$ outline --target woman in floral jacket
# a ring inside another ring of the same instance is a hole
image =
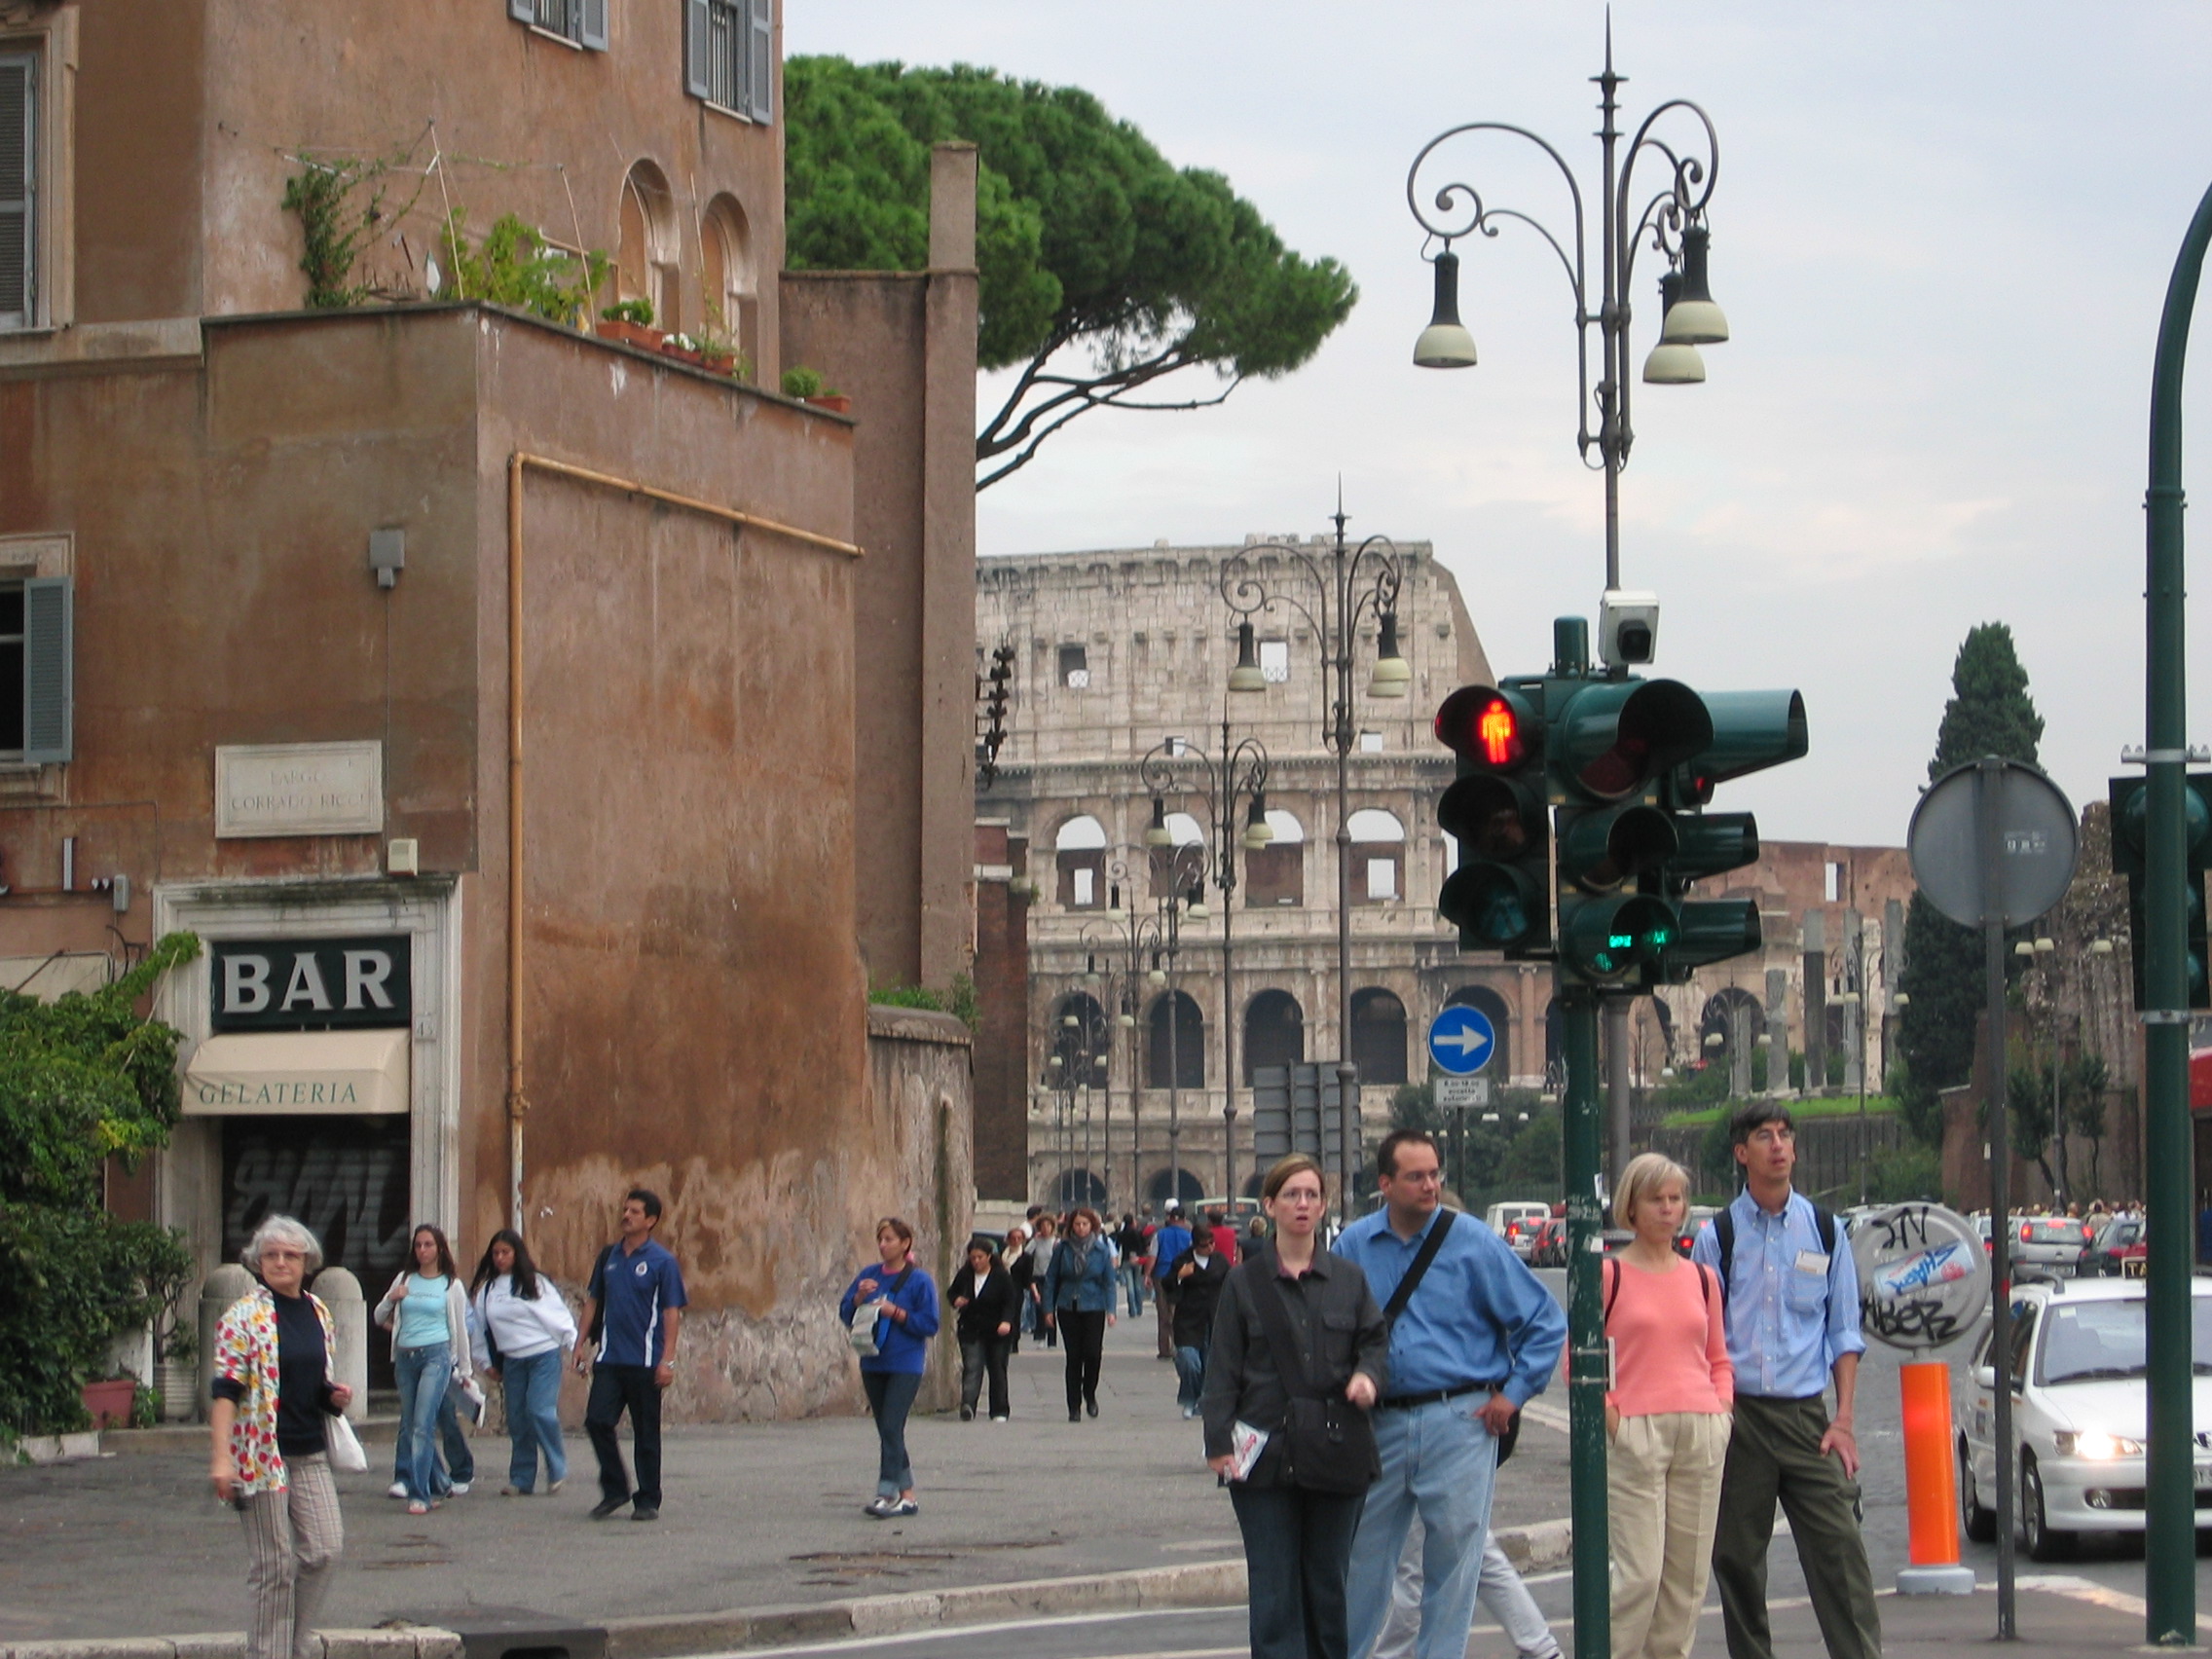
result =
[[[313,1659],[321,1652],[313,1625],[343,1545],[342,1516],[326,1451],[324,1419],[345,1410],[352,1390],[329,1381],[335,1325],[325,1305],[303,1289],[306,1278],[323,1265],[319,1244],[310,1231],[293,1218],[272,1215],[259,1226],[241,1256],[261,1283],[223,1314],[213,1340],[211,1481],[217,1497],[240,1512],[249,1546],[248,1585],[255,1604],[247,1648],[249,1659]]]

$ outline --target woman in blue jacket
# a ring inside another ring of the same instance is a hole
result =
[[[1114,1321],[1116,1275],[1112,1247],[1103,1235],[1100,1218],[1092,1208],[1085,1207],[1073,1211],[1066,1234],[1052,1253],[1042,1297],[1048,1322],[1060,1330],[1066,1354],[1066,1391],[1070,1422],[1081,1422],[1084,1412],[1097,1418],[1096,1392],[1102,1362],[1104,1332]]]
[[[900,1217],[885,1217],[875,1229],[880,1263],[862,1270],[840,1300],[840,1319],[851,1328],[858,1313],[872,1322],[873,1350],[861,1356],[862,1382],[878,1432],[880,1446],[878,1494],[864,1510],[875,1519],[918,1514],[914,1478],[905,1444],[904,1429],[924,1373],[927,1339],[939,1332],[940,1316],[937,1287],[929,1274],[913,1261],[913,1229]]]

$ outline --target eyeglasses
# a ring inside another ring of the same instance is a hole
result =
[[[1324,1201],[1323,1195],[1318,1191],[1307,1189],[1284,1190],[1276,1195],[1275,1202],[1283,1204],[1300,1205],[1317,1205]]]
[[[1400,1183],[1421,1185],[1440,1184],[1442,1179],[1441,1168],[1434,1168],[1425,1170],[1410,1171],[1400,1171],[1386,1178]]]

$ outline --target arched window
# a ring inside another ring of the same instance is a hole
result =
[[[1112,1032],[1103,1008],[1087,992],[1076,992],[1061,1000],[1052,1012],[1046,1081],[1052,1088],[1082,1087],[1106,1088]]]
[[[1103,827],[1095,818],[1086,815],[1070,819],[1061,825],[1054,839],[1058,871],[1057,903],[1067,909],[1102,908],[1106,899],[1103,869],[1106,838]]]
[[[1149,1035],[1146,1088],[1203,1088],[1205,1080],[1204,1030],[1202,1015],[1196,1001],[1184,991],[1164,992],[1153,1002],[1148,1018]]]
[[[1492,1057],[1485,1068],[1487,1074],[1499,1081],[1510,1080],[1514,1075],[1511,1064],[1511,1013],[1503,997],[1487,985],[1467,984],[1455,989],[1446,999],[1446,1007],[1465,1006],[1477,1009],[1489,1017],[1494,1032],[1494,1045]]]
[[[1187,891],[1194,882],[1203,881],[1207,868],[1204,832],[1198,820],[1187,812],[1166,812],[1163,822],[1172,843],[1167,847],[1149,847],[1150,891],[1156,898],[1164,896],[1172,886]]]
[[[1403,824],[1390,812],[1371,808],[1354,812],[1349,819],[1352,899],[1355,903],[1378,903],[1393,902],[1402,896],[1405,837]]]
[[[1709,998],[1701,1014],[1699,1030],[1700,1057],[1710,1061],[1731,1056],[1735,1042],[1735,1011],[1742,1010],[1748,1043],[1754,1049],[1764,1038],[1766,1027],[1765,1011],[1755,996],[1740,986],[1727,986]]]
[[[724,193],[711,202],[700,227],[702,328],[733,346],[758,368],[757,286],[747,216],[735,198]]]
[[[1176,1169],[1161,1168],[1153,1175],[1146,1186],[1147,1200],[1153,1207],[1156,1214],[1162,1213],[1171,1197],[1188,1208],[1196,1204],[1205,1194],[1197,1175],[1187,1164]]]
[[[1245,854],[1246,906],[1254,907],[1299,906],[1303,902],[1305,830],[1296,816],[1286,810],[1269,809],[1265,818],[1274,836],[1266,847]]]
[[[1361,1085],[1403,1085],[1407,1080],[1407,1018],[1404,1005],[1396,995],[1383,988],[1372,987],[1356,990],[1351,1000],[1351,1054]]]
[[[1079,1205],[1096,1207],[1106,1203],[1107,1189],[1103,1180],[1086,1167],[1062,1171],[1056,1186],[1056,1203],[1063,1208],[1071,1208]]]
[[[684,327],[679,281],[681,239],[669,186],[660,169],[649,161],[639,161],[624,180],[618,217],[619,239],[614,269],[618,299],[649,301],[657,327],[674,332]]]
[[[1298,1065],[1304,1061],[1303,1011],[1295,998],[1283,990],[1266,990],[1256,995],[1246,1007],[1243,1051],[1244,1085],[1251,1087],[1256,1067]]]

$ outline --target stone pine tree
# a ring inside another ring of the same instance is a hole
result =
[[[979,490],[1021,468],[1065,423],[1096,409],[1186,410],[1222,402],[1244,377],[1276,378],[1302,365],[1351,311],[1357,289],[1337,260],[1305,258],[1286,248],[1268,222],[1216,172],[1172,166],[1133,125],[1116,119],[1088,92],[1010,79],[986,68],[857,64],[832,56],[793,56],[785,62],[787,261],[793,269],[921,270],[927,263],[929,146],[962,138],[977,145],[978,364],[1018,371],[998,408],[986,411],[977,444]]]
[[[1899,986],[1910,998],[1899,1024],[1905,1069],[1902,1102],[1908,1124],[1925,1142],[1939,1143],[1942,1130],[1937,1090],[1968,1082],[1972,1066],[1976,1015],[1983,1004],[1980,935],[1944,917],[1917,893],[1907,910],[1904,968]],[[1987,622],[1971,630],[1958,651],[1952,677],[1953,694],[1944,709],[1929,772],[1932,781],[1956,766],[1988,756],[2036,762],[2044,722],[2036,711],[2009,626]]]

